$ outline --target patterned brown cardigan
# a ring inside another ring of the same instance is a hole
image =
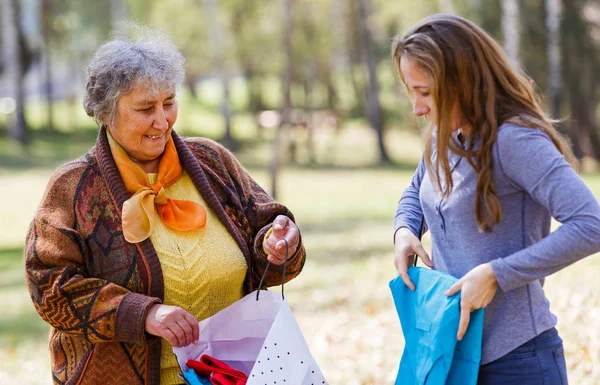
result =
[[[41,317],[52,326],[49,339],[54,384],[83,384],[87,385],[132,384],[158,385],[160,381],[160,339],[145,332],[145,315],[151,304],[162,302],[164,286],[160,263],[150,239],[137,244],[127,243],[122,236],[121,209],[124,201],[129,198],[111,154],[105,130],[101,129],[95,147],[82,157],[61,167],[54,173],[28,233],[25,252],[27,284],[34,304]],[[293,219],[290,210],[276,202],[253,181],[231,153],[215,142],[202,138],[183,139],[173,132],[173,137],[182,165],[205,200],[237,242],[246,259],[248,267],[244,288],[246,293],[256,289],[267,262],[261,241],[277,215],[284,214]],[[302,269],[305,259],[305,248],[301,244],[287,265],[286,280],[295,277]],[[267,286],[281,284],[281,266],[271,266],[265,280]]]

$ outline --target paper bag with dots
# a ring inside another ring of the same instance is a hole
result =
[[[247,295],[243,298],[209,318],[200,322],[200,336],[199,343],[173,349],[183,373],[188,370],[186,363],[189,359],[197,360],[204,354],[219,359],[231,367],[241,371],[248,375],[247,385],[323,385],[327,382],[310,352],[306,342],[286,300],[282,298],[282,293],[261,290],[258,297],[256,291]]]
[[[249,376],[247,385],[317,385],[328,384],[310,352],[304,338],[287,302],[283,301],[266,339],[261,349],[256,362]]]

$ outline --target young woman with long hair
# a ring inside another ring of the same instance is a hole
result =
[[[555,328],[557,320],[543,291],[544,278],[600,249],[600,205],[575,170],[576,161],[568,145],[555,128],[528,78],[512,68],[506,55],[497,43],[479,27],[461,17],[448,15],[434,15],[424,19],[404,36],[394,38],[391,50],[394,65],[412,100],[414,115],[427,118],[425,152],[411,182],[399,201],[395,219],[395,262],[398,273],[408,287],[415,289],[406,271],[417,254],[428,266],[460,278],[445,294],[449,296],[461,292],[461,314],[457,338],[462,339],[468,326],[470,311],[486,307],[483,335],[482,358],[478,384],[567,384],[567,377],[562,341]],[[425,251],[418,237],[423,221],[432,238],[432,259]],[[550,232],[551,217],[563,224],[557,231]]]

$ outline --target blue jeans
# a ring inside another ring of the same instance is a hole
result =
[[[556,329],[552,328],[544,332],[500,358],[490,363],[480,366],[477,385],[568,385],[566,366],[562,341]]]

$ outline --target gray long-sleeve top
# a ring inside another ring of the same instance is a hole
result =
[[[399,201],[395,219],[395,230],[406,226],[417,236],[423,215],[432,240],[432,258],[436,269],[459,278],[478,265],[490,262],[499,284],[495,297],[486,309],[483,334],[482,364],[496,360],[542,332],[555,326],[556,318],[549,308],[549,303],[543,291],[544,278],[581,259],[600,250],[600,206],[589,189],[542,130],[505,124],[500,127],[493,149],[493,181],[502,209],[502,217],[491,233],[479,233],[474,214],[474,194],[476,190],[477,174],[465,159],[450,152],[449,159],[452,171],[453,190],[448,198],[443,198],[430,179],[423,159],[419,165],[410,184]],[[550,234],[551,217],[563,224]]]

